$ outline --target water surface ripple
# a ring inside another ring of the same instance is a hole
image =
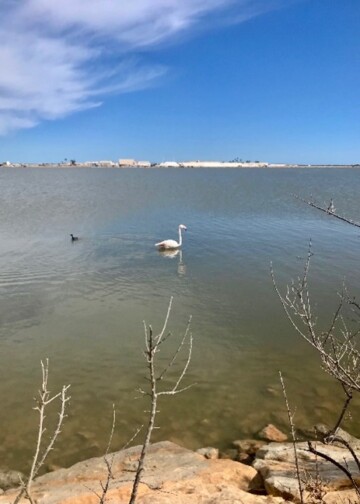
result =
[[[136,388],[145,386],[145,365],[142,354],[144,318],[157,330],[161,325],[170,296],[175,296],[170,328],[179,338],[191,313],[193,317],[194,353],[187,380],[198,384],[180,396],[163,400],[156,439],[170,439],[192,448],[211,445],[224,446],[233,439],[251,435],[270,421],[286,429],[286,417],[277,374],[281,368],[287,382],[290,401],[297,409],[297,422],[302,428],[319,421],[333,421],[338,410],[336,385],[321,370],[316,356],[298,337],[284,316],[270,280],[269,265],[272,260],[280,285],[301,273],[310,237],[314,246],[310,282],[321,328],[329,320],[344,278],[351,293],[358,294],[360,231],[302,204],[291,195],[295,193],[309,198],[312,193],[321,204],[333,197],[338,212],[360,222],[359,192],[360,186],[359,170],[336,169],[246,170],[191,170],[1,169],[0,174],[0,373],[0,426],[1,467],[26,470],[35,441],[36,416],[30,408],[40,380],[40,359],[50,358],[52,391],[64,383],[72,383],[72,399],[64,433],[50,461],[64,466],[86,457],[103,453],[111,423],[112,402],[116,404],[119,418],[113,448],[119,447],[132,435],[133,427],[144,423],[145,400],[137,398]],[[176,237],[179,223],[188,225],[182,253],[171,256],[159,254],[153,245],[159,240]],[[71,243],[70,232],[80,237],[79,242]],[[354,422],[349,424],[354,433],[360,434]],[[169,353],[176,343],[170,341]]]

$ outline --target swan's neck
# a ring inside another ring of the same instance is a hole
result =
[[[179,246],[183,245],[182,244],[182,236],[181,229],[179,226]]]

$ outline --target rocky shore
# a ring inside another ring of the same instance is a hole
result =
[[[203,448],[194,452],[167,441],[157,443],[152,445],[148,454],[137,500],[138,504],[275,504],[300,502],[299,483],[297,479],[293,444],[285,441],[286,436],[270,424],[257,436],[264,439],[236,440],[230,449],[222,453],[214,447]],[[108,474],[103,456],[77,463],[68,469],[59,469],[39,477],[33,482],[32,493],[37,504],[97,504]],[[331,462],[315,456],[309,451],[307,442],[298,442],[297,454],[302,483],[304,502],[311,503],[338,504],[342,503],[353,504],[359,501],[352,484],[343,471]],[[133,476],[136,469],[141,445],[108,455],[113,458],[112,476],[106,499],[108,503],[127,504],[131,491]],[[315,441],[316,449],[346,467],[354,476],[355,481],[360,484],[359,468],[347,447]],[[0,473],[0,504],[12,504],[18,492],[14,486],[19,477],[15,471]],[[355,454],[360,458],[360,441],[342,431],[342,435]]]

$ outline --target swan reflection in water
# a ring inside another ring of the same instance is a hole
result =
[[[181,276],[185,276],[186,274],[186,266],[183,261],[183,253],[181,249],[174,249],[172,250],[159,250],[159,255],[166,258],[173,259],[177,257],[178,257],[178,266],[177,270],[179,275]]]

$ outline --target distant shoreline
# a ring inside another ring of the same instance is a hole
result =
[[[148,167],[140,166],[120,166],[115,164],[113,165],[100,165],[95,162],[93,163],[77,163],[73,165],[62,163],[24,163],[0,164],[0,168],[9,169],[85,169],[89,168],[96,169],[108,169],[117,170],[121,169],[144,170],[158,169],[165,170],[174,169],[178,170],[201,169],[215,170],[222,169],[220,170],[249,169],[318,169],[360,169],[360,164],[328,165],[323,165],[283,164],[281,165],[268,163],[270,164],[260,166],[251,164],[239,166],[223,166],[219,165],[209,166],[203,166],[199,165],[195,166],[162,166],[158,163]]]

